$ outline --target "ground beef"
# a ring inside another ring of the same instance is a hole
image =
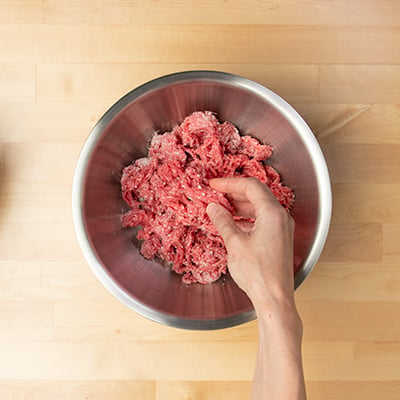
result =
[[[142,226],[136,237],[142,241],[141,252],[146,259],[159,257],[167,262],[177,274],[182,274],[183,283],[197,282],[204,284],[213,282],[227,271],[226,249],[222,239],[206,214],[206,208],[209,203],[214,202],[221,204],[235,215],[235,210],[225,195],[214,190],[208,184],[208,180],[217,177],[254,177],[267,185],[285,208],[290,211],[294,201],[293,191],[281,183],[280,175],[274,168],[261,162],[272,156],[272,146],[264,145],[250,136],[241,136],[235,126],[229,122],[220,123],[212,112],[196,112],[185,118],[181,125],[168,132],[161,134],[154,134],[147,157],[138,159],[123,170],[121,181],[122,196],[131,209],[121,217],[123,227]]]

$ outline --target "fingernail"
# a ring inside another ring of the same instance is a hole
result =
[[[208,215],[211,220],[214,219],[215,216],[218,210],[218,205],[215,203],[211,203],[207,205],[206,211]]]

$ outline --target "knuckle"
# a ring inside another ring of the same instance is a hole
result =
[[[221,210],[215,215],[214,220],[215,225],[217,225],[221,229],[225,227],[228,223],[229,222],[228,217],[225,213],[225,212]]]
[[[261,186],[260,183],[257,179],[253,177],[248,177],[250,178],[246,178],[247,180],[248,189],[252,191],[257,190],[259,190]]]
[[[291,226],[294,221],[290,214],[282,207],[282,206],[278,205],[275,207],[271,208],[268,210],[269,218],[273,220],[276,225],[280,226],[284,226],[286,225]]]
[[[237,236],[232,233],[227,235],[229,236],[225,239],[224,237],[224,242],[227,249],[227,254],[228,260],[234,261],[233,260],[237,261],[239,259],[244,256],[245,251],[243,249],[243,242],[240,240],[238,240]]]
[[[221,235],[223,235],[226,239],[229,235],[230,239],[233,235],[234,237],[234,229],[233,224],[227,221],[223,221],[225,222],[219,226],[221,227],[219,228]]]

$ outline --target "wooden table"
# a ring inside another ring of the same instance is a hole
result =
[[[312,0],[144,1],[102,0],[0,0],[0,134],[2,171],[0,185],[0,399],[52,399],[248,399],[257,342],[257,322],[215,332],[190,332],[162,326],[147,320],[126,309],[105,290],[88,267],[78,247],[71,220],[71,181],[80,149],[95,122],[120,96],[147,80],[174,71],[206,68],[238,73],[266,85],[292,103],[311,126],[326,155],[333,184],[334,207],[332,225],[327,244],[316,269],[296,293],[298,305],[305,326],[304,362],[309,398],[318,400],[349,399],[400,399],[400,2],[385,0]]]

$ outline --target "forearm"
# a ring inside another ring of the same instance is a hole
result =
[[[302,329],[302,324],[294,305],[289,305],[285,305],[273,306],[258,308],[264,310],[258,312],[259,334],[259,347],[255,369],[252,393],[252,400],[305,400],[306,398],[301,353]]]

